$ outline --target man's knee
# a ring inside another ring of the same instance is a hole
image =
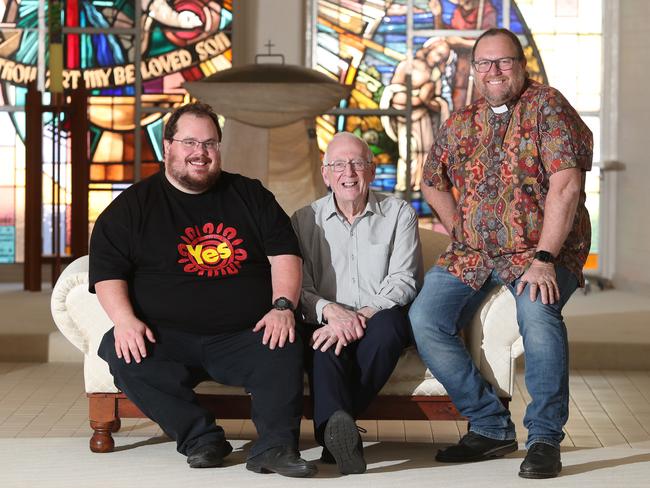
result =
[[[115,367],[121,366],[121,364],[126,362],[122,359],[117,357],[115,349],[114,328],[110,328],[104,335],[101,341],[97,352],[99,357],[108,363],[111,370]]]
[[[516,310],[517,318],[520,328],[524,327],[528,324],[543,324],[549,327],[557,327],[561,325],[563,320],[561,309],[557,304],[543,304],[539,296],[535,302],[530,300],[527,291],[520,296],[516,298]]]
[[[406,314],[401,310],[397,308],[393,308],[379,311],[367,322],[366,335],[362,340],[378,340],[384,344],[395,344],[405,348],[410,342],[410,327]]]
[[[288,341],[281,347],[277,345],[272,351],[268,345],[262,345],[260,336],[259,346],[256,354],[259,364],[269,368],[275,368],[279,367],[286,368],[297,368],[302,369],[303,361],[303,343],[299,334],[297,333],[293,342]]]
[[[137,378],[149,377],[153,371],[148,366],[148,361],[151,361],[150,357],[144,359],[139,363],[132,359],[130,363],[127,363],[124,358],[118,357],[115,348],[115,342],[113,329],[109,329],[103,337],[98,350],[98,356],[108,363],[109,370],[116,383],[122,378],[139,377]]]
[[[330,366],[334,365],[338,367],[345,362],[353,360],[354,356],[349,347],[343,347],[338,356],[335,352],[336,345],[333,345],[325,351],[315,350],[313,354],[313,365],[315,370],[322,370],[324,366]]]

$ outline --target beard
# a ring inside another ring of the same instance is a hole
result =
[[[478,91],[486,100],[490,106],[500,106],[511,100],[515,99],[520,95],[525,84],[526,78],[524,74],[520,76],[509,79],[509,83],[506,83],[502,90],[491,90],[489,84],[485,81],[480,80],[477,84]]]
[[[190,172],[185,165],[180,169],[177,164],[166,164],[165,168],[171,178],[177,182],[185,189],[194,193],[201,193],[206,191],[212,187],[217,181],[221,171],[218,165],[213,169],[202,174],[197,175]],[[193,161],[204,161],[199,158],[194,158],[185,160],[187,166]]]

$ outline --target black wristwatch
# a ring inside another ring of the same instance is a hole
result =
[[[288,310],[295,311],[295,307],[293,303],[288,299],[285,297],[279,297],[273,302],[272,307],[277,310]]]
[[[540,250],[535,253],[534,258],[535,259],[541,262],[548,263],[554,263],[555,259],[555,258],[550,252],[542,250]]]

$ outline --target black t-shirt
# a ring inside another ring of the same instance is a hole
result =
[[[271,268],[267,256],[287,254],[300,255],[299,246],[288,217],[270,192],[257,181],[235,174],[222,172],[215,186],[207,192],[197,195],[184,193],[171,185],[161,172],[130,187],[118,196],[100,215],[93,230],[90,245],[89,289],[93,293],[96,282],[114,279],[124,280],[128,282],[130,299],[137,317],[149,325],[175,328],[197,333],[220,333],[251,328],[270,309],[272,300]]]

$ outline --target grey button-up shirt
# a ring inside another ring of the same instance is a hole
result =
[[[322,323],[322,309],[328,304],[334,302],[355,310],[368,306],[379,310],[408,304],[413,301],[422,282],[422,261],[416,213],[408,203],[400,199],[370,191],[365,211],[351,225],[337,209],[332,193],[297,211],[291,220],[298,237],[303,258],[303,282],[301,305],[305,320],[310,323]]]

